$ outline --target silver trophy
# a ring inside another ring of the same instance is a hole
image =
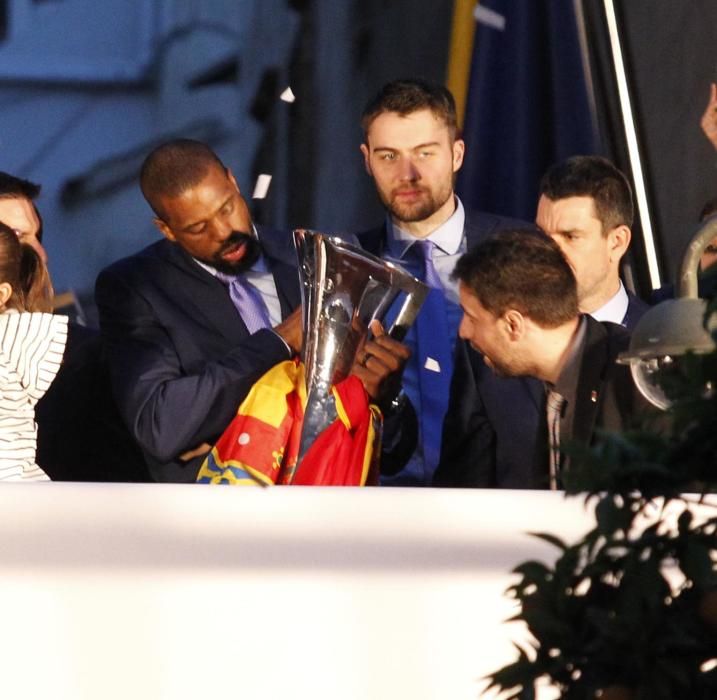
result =
[[[293,233],[298,260],[302,294],[304,336],[302,354],[305,369],[307,401],[302,432],[299,461],[319,433],[335,419],[336,414],[330,394],[331,387],[347,377],[368,336],[370,322],[375,319],[382,321],[388,309],[396,302],[400,307],[397,317],[387,332],[399,341],[403,339],[408,329],[415,319],[429,291],[429,287],[398,266],[383,260],[341,239],[305,229],[296,229]]]

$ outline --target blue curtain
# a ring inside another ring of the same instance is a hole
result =
[[[464,129],[467,147],[466,158],[458,179],[457,191],[468,207],[533,221],[535,213],[539,179],[548,166],[571,155],[599,153],[600,148],[594,128],[583,65],[573,0],[483,0],[480,5],[505,17],[505,29],[501,30],[479,23],[476,30]]]

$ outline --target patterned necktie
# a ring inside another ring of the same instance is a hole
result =
[[[426,478],[428,484],[439,460],[443,419],[447,409],[453,363],[445,297],[443,286],[432,259],[435,243],[427,240],[418,240],[413,243],[409,252],[419,259],[422,265],[420,278],[432,288],[416,320],[418,374],[421,406],[420,411],[421,433]]]
[[[267,310],[258,291],[240,275],[229,275],[218,272],[216,277],[228,287],[231,299],[251,335],[259,330],[271,326]]]
[[[547,394],[546,406],[549,444],[549,468],[550,486],[551,490],[555,490],[559,487],[560,479],[561,458],[560,449],[560,423],[566,399],[554,390],[549,390]]]

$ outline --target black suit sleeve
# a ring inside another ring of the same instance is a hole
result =
[[[399,473],[405,466],[416,449],[418,434],[418,422],[415,408],[407,397],[403,396],[398,408],[382,408],[383,414],[383,435],[381,457],[381,475],[392,476]]]
[[[121,414],[132,434],[146,453],[159,463],[171,462],[184,452],[206,442],[213,443],[234,416],[238,406],[256,380],[275,364],[289,358],[287,347],[278,335],[267,329],[249,336],[218,358],[197,363],[189,369],[182,364],[187,354],[178,350],[179,343],[190,345],[201,326],[186,327],[186,316],[181,316],[178,309],[174,319],[165,311],[160,313],[125,275],[118,274],[110,268],[101,273],[96,283],[96,296],[103,336],[110,363],[113,391]],[[162,480],[177,480],[176,473],[155,471],[155,478]],[[196,460],[188,468],[197,469]]]
[[[456,344],[455,363],[451,386],[448,410],[444,421],[440,462],[434,474],[433,485],[445,487],[492,487],[496,485],[496,435],[485,411],[479,389],[478,377],[481,372],[490,371],[484,364],[481,356],[470,348],[467,342],[459,339]]]

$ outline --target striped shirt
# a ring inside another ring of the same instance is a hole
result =
[[[33,313],[8,310],[0,314],[0,480],[48,480],[47,474],[35,463],[37,432],[35,420],[35,405],[45,393],[59,370],[67,338],[68,317],[37,312]]]

